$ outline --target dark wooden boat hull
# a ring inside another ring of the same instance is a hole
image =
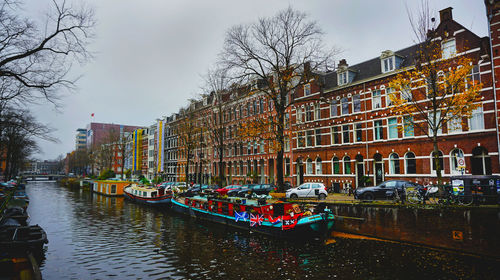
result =
[[[46,232],[38,225],[31,226],[6,226],[0,228],[0,252],[23,252],[28,251],[36,253],[42,250],[44,244],[48,243]]]
[[[172,197],[172,194],[160,196],[153,198],[144,198],[137,196],[136,196],[125,191],[124,194],[125,198],[131,201],[141,204],[149,205],[164,206],[170,206]]]
[[[314,215],[314,217],[301,218],[295,227],[291,229],[283,230],[281,223],[273,224],[265,220],[261,225],[251,226],[249,221],[236,221],[235,217],[213,212],[207,210],[191,207],[172,199],[172,209],[176,212],[198,219],[217,223],[247,231],[254,232],[277,237],[287,238],[300,237],[304,238],[321,237],[325,236],[333,227],[333,215],[325,213]]]

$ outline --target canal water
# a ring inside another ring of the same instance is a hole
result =
[[[486,259],[449,252],[387,242],[350,239],[321,240],[285,241],[265,236],[229,229],[219,225],[203,223],[164,210],[134,204],[121,198],[109,198],[77,189],[67,189],[49,181],[27,184],[27,192],[30,198],[29,212],[31,224],[40,224],[48,234],[49,241],[40,267],[44,279],[257,279],[261,280],[268,279],[498,279],[500,263],[494,260]]]

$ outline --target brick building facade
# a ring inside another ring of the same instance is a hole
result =
[[[315,79],[288,98],[293,105],[287,111],[284,153],[284,180],[296,185],[305,182],[321,182],[338,190],[376,184],[388,179],[401,179],[424,183],[435,183],[437,179],[431,158],[433,148],[432,143],[423,132],[408,126],[404,119],[393,114],[388,96],[392,89],[387,84],[399,72],[407,70],[414,66],[414,57],[418,44],[403,49],[382,51],[380,56],[355,65],[349,65],[346,60],[341,60],[335,72],[318,73]],[[249,141],[237,136],[237,132],[241,123],[273,113],[272,103],[250,85],[248,90],[233,90],[222,95],[222,107],[217,105],[212,95],[207,95],[198,101],[194,101],[184,110],[165,119],[163,151],[165,157],[163,173],[168,181],[182,181],[186,179],[185,166],[189,157],[190,167],[187,180],[207,183],[220,174],[218,151],[207,127],[198,132],[199,146],[188,156],[184,150],[177,133],[177,125],[186,115],[186,109],[196,116],[197,123],[203,127],[203,119],[222,112],[222,122],[218,124],[224,128],[224,160],[222,164],[227,183],[265,182],[270,183],[276,182],[276,154],[267,141]],[[439,24],[433,32],[434,39],[440,42],[445,55],[452,52],[470,57],[474,66],[469,78],[483,83],[481,106],[473,112],[472,117],[459,126],[444,125],[438,136],[442,174],[445,179],[452,175],[461,174],[456,162],[459,157],[465,157],[465,174],[500,174],[499,157],[498,110],[497,106],[499,70],[500,60],[500,4],[496,1],[486,1],[491,37],[479,37],[452,19],[452,8],[441,10]]]

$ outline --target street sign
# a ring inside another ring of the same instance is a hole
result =
[[[464,169],[466,168],[465,159],[464,157],[457,157],[457,164],[458,169]]]

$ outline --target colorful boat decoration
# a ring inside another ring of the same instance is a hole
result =
[[[124,188],[124,194],[126,198],[132,201],[144,204],[155,205],[170,205],[172,196],[172,191],[168,190],[163,187],[155,187],[139,185],[135,184],[132,184]]]
[[[230,201],[224,200],[212,199],[205,197],[196,196],[194,197],[174,197],[172,200],[172,207],[174,211],[196,218],[210,221],[242,229],[279,237],[293,237],[310,238],[312,237],[323,236],[332,230],[334,222],[334,215],[330,212],[328,208],[322,210],[321,213],[313,213],[310,211],[303,212],[297,204],[279,202],[270,204],[249,200],[236,200]]]

